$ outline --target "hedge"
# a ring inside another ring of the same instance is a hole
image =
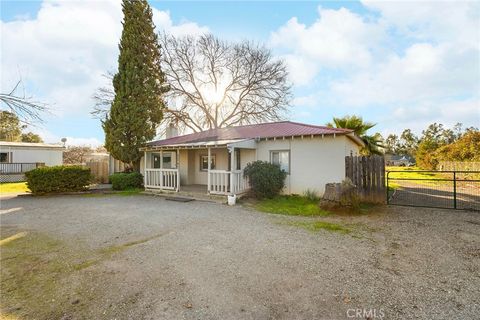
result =
[[[257,198],[271,198],[279,194],[285,185],[286,173],[285,171],[281,170],[279,166],[263,161],[254,161],[256,162],[249,163],[244,170],[244,175],[249,178],[251,189],[251,193]]]
[[[116,173],[112,175],[111,174],[109,178],[112,185],[112,189],[115,190],[123,190],[137,188],[141,188],[143,185],[143,177],[140,173],[136,172],[132,172],[130,173]]]
[[[51,167],[42,167],[26,172],[25,174],[27,181],[27,187],[31,190],[33,194],[39,194],[54,193],[69,192],[84,191],[91,182],[92,178],[89,168],[78,166],[53,166]]]

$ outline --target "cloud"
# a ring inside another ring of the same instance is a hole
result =
[[[91,97],[96,88],[104,84],[103,74],[116,68],[118,55],[118,44],[122,29],[122,19],[121,2],[108,0],[96,1],[69,1],[49,0],[43,2],[35,17],[23,16],[11,21],[0,21],[0,27],[2,32],[1,45],[1,66],[2,74],[0,86],[6,90],[11,89],[21,76],[26,83],[27,92],[36,98],[51,105],[53,114],[57,117],[80,117],[89,118],[93,103]],[[154,21],[159,31],[163,30],[176,35],[195,34],[208,32],[208,28],[187,21],[176,24],[172,20],[169,13],[152,8]]]
[[[30,127],[25,131],[31,131],[37,134],[39,134],[46,143],[61,143],[62,138],[67,138],[66,145],[69,146],[88,146],[95,147],[102,146],[104,143],[95,137],[81,137],[63,136],[59,136],[53,133],[47,129],[42,127]]]
[[[480,3],[476,1],[444,1],[440,2],[430,1],[411,1],[395,2],[365,1],[365,0],[361,3],[366,7],[381,14],[381,22],[388,27],[393,27],[406,36],[422,41],[446,41],[459,43],[463,46],[478,48],[478,43],[480,39],[480,30],[479,26],[480,12]]]
[[[416,103],[424,101],[430,101],[447,99],[457,96],[477,95],[480,83],[480,76],[477,71],[480,66],[478,62],[478,51],[472,50],[458,50],[449,44],[433,45],[425,43],[417,43],[407,48],[403,55],[392,54],[386,61],[377,64],[368,70],[356,73],[339,80],[332,81],[330,85],[332,93],[337,96],[339,101],[351,106],[386,105],[404,103]]]
[[[196,22],[184,21],[181,24],[175,25],[171,19],[169,11],[162,11],[152,7],[153,17],[153,21],[157,28],[157,31],[164,32],[170,34],[174,36],[194,36],[204,34],[210,32],[208,27],[204,26],[199,26]]]
[[[480,4],[473,2],[454,3],[450,2],[377,2],[363,2],[369,12],[361,16],[347,9],[318,9],[318,19],[310,25],[303,24],[294,16],[271,35],[270,43],[279,56],[283,57],[290,68],[292,80],[303,95],[294,100],[296,113],[305,110],[312,112],[314,104],[319,113],[336,112],[366,114],[368,119],[394,128],[399,125],[418,128],[433,121],[448,123],[463,122],[469,125],[480,123],[480,14]]]
[[[393,109],[391,114],[384,115],[381,120],[385,125],[385,128],[381,134],[395,133],[399,134],[406,128],[410,128],[414,132],[419,134],[430,124],[434,122],[441,123],[448,127],[452,127],[457,123],[462,123],[465,127],[472,126],[479,127],[480,119],[480,110],[478,100],[474,99],[467,99],[458,101],[446,101],[433,104],[431,103],[424,103],[416,105],[415,108],[407,105],[401,106]]]
[[[338,69],[342,70],[354,68],[367,68],[372,62],[372,54],[377,44],[384,36],[383,31],[378,25],[368,22],[362,17],[344,8],[337,10],[319,8],[318,9],[319,18],[310,26],[300,23],[296,17],[291,18],[286,24],[271,34],[270,45],[280,52],[284,52],[283,57],[288,63],[293,80],[296,84],[303,85],[312,80],[321,69]]]

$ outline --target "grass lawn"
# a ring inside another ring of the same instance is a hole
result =
[[[396,179],[446,179],[451,178],[451,175],[446,175],[438,173],[426,172],[413,172],[411,171],[423,170],[417,167],[402,167],[392,166],[386,168],[386,171],[400,171],[398,172],[392,172],[388,175],[389,179],[389,189],[395,189],[399,188],[402,181],[415,184],[426,185],[441,185],[450,184],[452,183],[449,181],[421,180],[393,180]]]
[[[131,188],[133,189],[129,189],[118,191],[114,190],[107,193],[90,193],[82,194],[83,197],[103,197],[115,195],[116,196],[128,196],[137,195],[144,191],[144,189],[138,188]]]
[[[0,183],[0,192],[1,194],[10,193],[21,193],[30,192],[26,185],[26,182],[16,182],[14,183]]]
[[[277,214],[289,215],[298,216],[325,216],[331,213],[320,208],[318,204],[318,201],[314,201],[304,197],[291,195],[293,196],[278,196],[274,198],[270,199],[266,199],[262,200],[255,204],[255,208],[260,211],[265,212]]]

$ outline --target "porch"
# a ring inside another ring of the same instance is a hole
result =
[[[146,190],[159,190],[217,195],[239,195],[248,191],[249,187],[248,179],[244,177],[244,168],[247,163],[255,160],[255,148],[254,144],[242,142],[226,142],[220,143],[218,141],[183,145],[144,148],[144,184]]]

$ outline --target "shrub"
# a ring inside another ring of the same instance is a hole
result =
[[[112,189],[117,190],[124,190],[136,188],[141,188],[143,185],[143,177],[140,173],[136,172],[132,172],[130,173],[116,173],[114,174],[109,177],[110,181],[112,184]]]
[[[285,171],[281,170],[279,166],[263,161],[255,161],[247,165],[244,171],[244,175],[249,178],[251,189],[251,191],[256,198],[271,198],[279,194],[282,189],[284,188],[286,175],[287,175]]]
[[[51,167],[42,167],[29,171],[25,173],[28,188],[35,194],[55,193],[66,192],[72,192],[85,190],[91,181],[91,174],[89,168],[78,166],[55,166]]]

